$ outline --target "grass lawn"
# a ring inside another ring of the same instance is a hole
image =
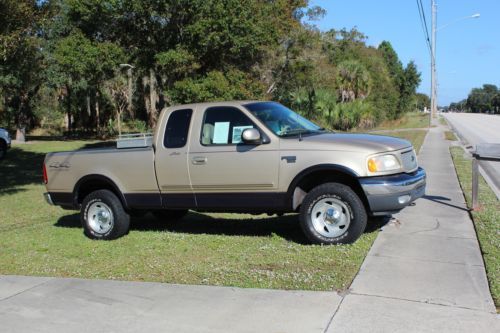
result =
[[[443,116],[439,116],[439,123],[444,126],[448,126],[448,124],[446,120]]]
[[[454,132],[450,131],[446,131],[444,132],[445,138],[446,140],[453,141],[457,141],[456,134],[455,136]]]
[[[497,309],[500,308],[500,208],[500,203],[496,196],[482,177],[480,177],[479,190],[479,201],[481,208],[479,211],[473,211],[472,214],[476,230],[479,240],[484,260],[491,293]],[[458,147],[451,147],[451,152],[460,183],[466,198],[469,209],[472,207],[471,188],[471,158],[466,156],[462,148]]]
[[[369,131],[384,130],[400,129],[415,128],[427,128],[429,125],[429,113],[413,112],[409,112],[399,119],[395,120],[388,120],[384,121],[374,128]]]

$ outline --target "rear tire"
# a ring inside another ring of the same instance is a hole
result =
[[[153,211],[152,213],[158,220],[165,221],[174,222],[179,220],[183,218],[188,212],[188,210],[184,209],[180,210],[161,210]]]
[[[92,239],[98,239],[109,240],[118,238],[124,235],[129,231],[130,223],[130,217],[125,211],[121,202],[115,194],[108,190],[99,190],[91,193],[83,200],[80,217],[84,230],[85,235]]]
[[[307,194],[302,203],[299,217],[301,226],[304,233],[311,243],[316,244],[346,244],[355,242],[362,234],[366,228],[367,220],[367,214],[364,205],[356,193],[348,186],[338,183],[327,183],[318,186],[313,189]]]

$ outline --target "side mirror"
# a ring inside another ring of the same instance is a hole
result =
[[[242,136],[242,141],[246,144],[251,144],[258,145],[262,143],[261,136],[259,130],[255,128],[246,128],[242,133],[241,138]]]

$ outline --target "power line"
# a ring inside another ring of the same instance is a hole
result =
[[[425,12],[423,8],[422,1],[420,0],[416,0],[417,6],[419,12],[419,16],[421,23],[423,32],[426,43],[432,58],[432,49],[429,35],[427,22],[426,19]]]

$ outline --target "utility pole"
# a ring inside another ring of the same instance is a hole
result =
[[[431,58],[431,106],[430,123],[432,120],[432,118],[435,118],[437,114],[437,93],[436,70],[436,43],[437,7],[436,0],[431,0],[432,6],[432,25]]]

